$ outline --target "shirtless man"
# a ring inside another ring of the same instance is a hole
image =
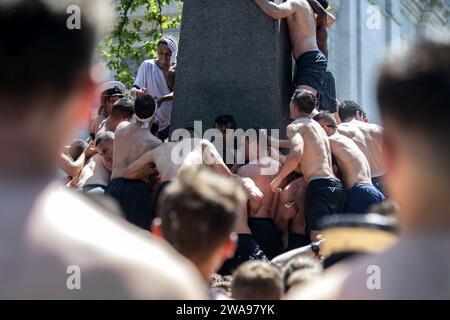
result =
[[[162,192],[178,175],[180,171],[187,167],[202,165],[205,163],[211,163],[211,168],[218,173],[227,176],[231,173],[223,163],[220,156],[212,144],[206,140],[198,139],[184,139],[179,142],[170,142],[164,143],[153,149],[147,152],[138,159],[127,166],[123,172],[124,179],[145,179],[148,172],[152,168],[157,171],[160,177],[160,186],[157,193],[155,201],[156,206]]]
[[[316,96],[321,92],[323,85],[327,68],[327,59],[323,53],[318,49],[316,32],[317,26],[315,15],[313,10],[307,0],[291,0],[278,4],[265,0],[254,0],[267,15],[274,19],[278,19],[287,18],[291,42],[293,50],[293,56],[296,62],[296,71],[294,77],[294,84],[297,89],[305,89],[311,92]]]
[[[365,155],[369,163],[371,171],[373,185],[385,196],[386,196],[382,181],[386,171],[383,159],[383,128],[379,125],[363,122],[363,112],[361,107],[354,102],[346,101],[341,104],[339,111],[339,115],[342,122],[338,127],[339,133],[353,140]]]
[[[148,175],[148,171],[156,169],[160,176],[161,183],[156,196],[156,203],[163,191],[180,173],[189,168],[206,165],[219,174],[228,177],[239,178],[231,174],[220,155],[212,143],[206,140],[194,138],[191,139],[184,139],[179,142],[170,142],[162,144],[155,148],[147,152],[141,157],[126,167],[123,171],[123,177],[126,179],[144,179]],[[257,210],[261,205],[262,193],[250,179],[236,179],[241,183],[249,198],[249,206]]]
[[[128,122],[122,122],[117,128],[115,135],[113,153],[113,165],[110,184],[106,192],[118,201],[128,221],[146,230],[150,230],[151,222],[153,218],[153,213],[150,195],[150,189],[147,182],[141,179],[132,180],[124,178],[124,171],[129,164],[138,159],[146,152],[153,149],[161,144],[161,141],[156,137],[152,135],[149,129],[154,120],[156,109],[156,104],[152,97],[148,96],[143,96],[136,99],[134,107],[135,114],[138,120],[136,124]]]
[[[232,178],[238,181],[246,193],[248,198],[247,205],[240,213],[235,227],[234,232],[238,235],[237,248],[235,257],[227,261],[221,270],[221,274],[230,274],[241,263],[251,259],[268,260],[254,239],[248,225],[247,207],[253,208],[251,210],[258,211],[261,206],[263,195],[261,191],[250,178],[236,176],[231,173],[212,143],[206,140],[196,139],[184,139],[179,142],[171,142],[165,143],[152,150],[145,153],[142,157],[131,164],[124,171],[124,177],[130,179],[138,179],[147,175],[147,170],[154,166],[161,176],[161,185],[157,193],[157,204],[164,193],[164,189],[168,187],[172,181],[185,171],[191,171],[193,167],[207,165],[218,174]],[[181,153],[182,149],[188,152]],[[177,159],[171,159],[171,157],[177,157]]]
[[[108,131],[98,135],[95,141],[95,148],[98,153],[89,159],[79,176],[76,186],[77,190],[87,193],[104,194],[109,184],[112,167],[113,146],[114,140],[114,133]]]
[[[114,133],[117,127],[120,123],[125,121],[130,122],[134,114],[134,107],[131,101],[123,98],[114,103],[111,113],[108,118],[105,119],[100,125],[96,134],[97,137],[100,134],[108,131]]]
[[[78,139],[69,146],[65,146],[60,154],[58,165],[60,171],[65,174],[64,181],[64,185],[70,188],[76,183],[77,179],[85,164],[86,160],[85,150],[88,148],[88,144],[84,140]]]
[[[342,135],[338,132],[335,118],[329,113],[322,112],[313,118],[320,124],[327,134],[329,138],[332,153],[336,160],[341,173],[344,185],[347,190],[347,199],[345,213],[366,213],[369,208],[373,205],[383,202],[385,198],[377,188],[372,184],[370,166],[365,156],[353,140]]]
[[[0,157],[0,299],[206,299],[206,289],[196,270],[171,248],[120,219],[112,217],[108,212],[76,193],[52,183],[59,152],[77,128],[87,121],[95,90],[91,66],[91,55],[94,51],[96,26],[107,14],[107,7],[94,0],[59,0],[52,5],[46,0],[31,1],[0,1],[0,37],[2,41],[0,60],[4,62],[0,84],[0,144],[14,146]],[[68,30],[66,9],[71,5],[78,6],[83,28],[77,30]],[[23,21],[34,21],[32,29],[33,37],[29,37],[30,29],[24,26]],[[56,38],[59,46],[55,52]]]
[[[343,206],[343,186],[333,173],[332,164],[332,158],[330,146],[327,136],[319,124],[311,119],[311,115],[317,102],[316,97],[311,93],[305,90],[297,90],[294,94],[292,99],[290,108],[291,116],[295,121],[288,126],[287,130],[287,134],[291,144],[290,151],[286,161],[277,177],[272,181],[272,189],[275,193],[281,187],[284,180],[288,175],[300,167],[307,185],[305,197],[305,206],[304,210],[306,222],[306,235],[310,235],[312,241],[316,241],[319,234],[318,220],[328,215],[342,212]]]
[[[269,259],[271,259],[283,252],[283,246],[281,234],[274,222],[274,218],[276,213],[278,198],[278,193],[273,192],[270,185],[273,180],[280,169],[281,163],[271,158],[268,154],[267,147],[261,149],[261,145],[266,146],[268,144],[261,144],[260,139],[268,138],[259,130],[257,130],[257,137],[256,141],[247,137],[244,145],[246,156],[248,163],[237,170],[238,176],[252,179],[258,188],[262,191],[263,195],[261,206],[258,210],[248,209],[248,225],[255,240]],[[270,174],[263,174],[265,169],[270,169]]]

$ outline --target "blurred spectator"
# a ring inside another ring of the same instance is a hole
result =
[[[233,256],[236,248],[236,237],[233,232],[234,227],[237,222],[239,212],[245,204],[246,198],[243,189],[232,179],[222,177],[207,168],[198,169],[193,168],[182,172],[177,180],[173,182],[165,189],[159,202],[158,217],[154,222],[152,231],[156,235],[162,236],[166,240],[179,252],[193,262],[200,272],[206,282],[210,282],[211,277],[222,265],[225,261]]]
[[[78,126],[87,119],[95,90],[91,67],[97,28],[105,16],[110,16],[104,2],[93,0],[19,0],[0,2],[0,26],[2,73],[0,80],[0,144],[10,146],[0,159],[0,299],[200,299],[205,297],[205,288],[192,266],[168,246],[155,240],[148,234],[140,233],[130,225],[112,217],[108,213],[73,191],[60,188],[51,181],[57,166],[59,151]],[[72,6],[78,6],[82,28],[72,30],[68,28],[68,9]]]
[[[284,292],[283,276],[281,270],[277,267],[268,263],[260,261],[249,261],[238,267],[234,273],[231,288],[233,298],[237,300],[280,300]]]

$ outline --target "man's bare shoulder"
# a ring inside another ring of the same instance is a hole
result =
[[[342,123],[338,125],[338,132],[348,137],[356,134],[356,130],[358,130],[358,128],[354,125],[350,123]]]
[[[117,127],[115,132],[115,136],[116,138],[126,134],[133,128],[134,128],[134,126],[131,122],[127,121],[122,121]]]
[[[33,249],[37,261],[42,256],[52,255],[55,259],[49,270],[65,269],[70,265],[75,265],[80,267],[84,288],[78,294],[80,298],[106,298],[189,299],[203,298],[203,285],[197,273],[190,264],[165,243],[154,238],[149,233],[133,227],[120,218],[111,215],[78,194],[61,189],[52,188],[45,191],[40,197],[28,225],[28,243]],[[44,277],[51,277],[45,270],[41,270]],[[59,290],[54,288],[46,288],[49,292],[54,289]],[[38,268],[35,273],[40,274]],[[66,287],[64,282],[61,287]]]
[[[308,119],[298,119],[288,125],[287,130],[288,135],[290,134],[294,134],[300,132],[301,129],[309,123]]]
[[[373,138],[374,139],[379,139],[382,137],[383,133],[383,129],[380,125],[358,121],[354,121],[353,125],[356,129],[367,137],[369,136]]]
[[[329,137],[330,142],[334,142],[338,144],[343,145],[354,144],[353,140],[346,136],[342,134],[336,133]]]
[[[300,8],[310,8],[310,6],[307,0],[292,0],[292,4]]]
[[[383,128],[383,127],[377,124],[367,124],[369,129],[371,129],[372,133],[377,134],[383,134],[384,129]]]
[[[309,14],[313,14],[314,13],[313,9],[307,0],[293,0],[292,3],[292,7],[296,12],[297,13],[305,14],[305,13]]]

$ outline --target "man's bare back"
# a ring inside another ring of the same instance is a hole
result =
[[[312,7],[307,0],[291,0],[278,4],[265,0],[254,0],[260,6],[261,10],[274,19],[281,19],[286,18],[290,35],[291,45],[293,49],[293,56],[296,62],[296,66],[293,81],[296,88],[308,90],[316,96],[321,92],[327,69],[327,59],[318,48],[317,41],[317,26],[316,17]]]
[[[372,177],[377,177],[385,174],[385,168],[383,162],[383,156],[382,152],[383,144],[383,130],[380,126],[373,124],[369,124],[358,120],[354,120],[348,123],[343,123],[338,126],[338,131],[343,135],[353,140],[367,158],[370,166]]]
[[[210,142],[200,139],[185,139],[180,142],[172,142],[164,143],[153,149],[147,152],[141,157],[125,168],[124,173],[124,177],[128,179],[139,179],[146,171],[149,166],[154,165],[159,173],[161,178],[161,182],[169,182],[175,179],[179,173],[186,167],[192,168],[194,166],[206,164],[212,167],[217,172],[229,176],[231,173],[223,162],[218,153]]]
[[[288,126],[287,130],[289,139],[292,140],[296,134],[300,134],[303,141],[303,152],[299,163],[306,182],[308,183],[313,179],[327,177],[335,177],[332,168],[331,148],[327,136],[320,126],[314,120],[303,118],[295,121]]]
[[[279,4],[272,3],[266,0],[256,0],[256,2],[266,14],[275,19],[279,19],[286,18],[288,24],[294,59],[296,60],[304,53],[312,50],[317,49],[316,28],[316,21],[314,12],[312,8],[306,0],[287,0],[286,2]]]
[[[113,158],[113,170],[111,176],[111,180],[118,178],[123,177],[123,173],[126,167],[133,162],[141,157],[146,152],[153,149],[162,143],[159,139],[151,134],[148,128],[145,129],[140,127],[139,125],[128,122],[123,122],[118,126],[115,134]]]
[[[80,189],[86,185],[97,185],[108,186],[110,179],[110,173],[103,165],[99,155],[95,155],[89,159],[87,164],[83,167],[82,171],[79,176],[77,186],[76,184],[76,189]]]
[[[297,8],[294,14],[288,17],[287,18],[294,59],[296,60],[304,53],[318,48],[317,43],[316,28],[317,30],[315,15],[312,8],[306,0],[298,0],[292,2],[298,2]]]
[[[371,173],[369,164],[363,152],[361,151],[353,140],[338,133],[337,133],[329,137],[332,154],[336,159],[341,173],[342,173],[344,186],[348,189],[359,183],[364,182],[371,183]]]
[[[271,183],[274,178],[278,172],[281,165],[278,161],[276,161],[269,157],[264,157],[264,158],[251,162],[248,164],[239,168],[237,174],[242,177],[246,177],[252,179],[263,194],[262,204],[259,210],[255,212],[250,212],[249,215],[250,218],[271,218],[273,219],[276,212],[277,207],[275,201],[275,195],[271,189]],[[276,167],[278,169],[271,175],[265,175],[261,174],[263,169],[268,167],[272,168]]]

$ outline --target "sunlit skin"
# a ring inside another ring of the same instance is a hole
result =
[[[265,14],[274,19],[281,19],[286,18],[289,30],[294,60],[297,60],[303,54],[318,48],[317,43],[316,31],[317,27],[316,18],[313,10],[307,0],[291,0],[278,4],[265,0],[255,0]],[[297,89],[305,89],[310,91],[316,96],[318,92],[316,89],[306,85],[300,85]]]

